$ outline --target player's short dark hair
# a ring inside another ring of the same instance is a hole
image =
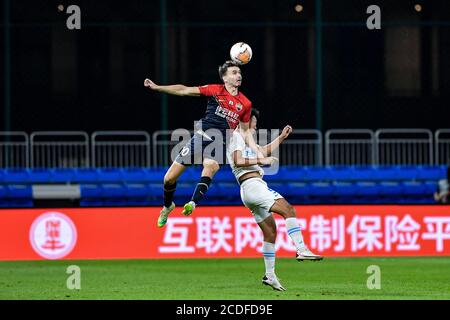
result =
[[[260,113],[258,109],[254,108],[252,108],[251,111],[251,117],[255,116],[258,121],[259,117]]]
[[[226,61],[221,65],[218,67],[219,76],[222,81],[223,81],[223,77],[226,73],[229,67],[238,67],[240,66],[231,60],[227,60],[229,61]]]

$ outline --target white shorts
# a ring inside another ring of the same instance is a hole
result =
[[[283,198],[279,193],[273,190],[268,187],[267,183],[260,178],[251,178],[242,182],[240,190],[241,198],[245,206],[250,209],[254,217],[256,222],[259,223],[271,215],[270,209],[273,205],[277,199]]]

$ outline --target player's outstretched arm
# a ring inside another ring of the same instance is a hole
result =
[[[283,128],[283,129],[280,135],[274,139],[271,143],[264,146],[260,146],[260,149],[264,156],[266,157],[269,155],[278,148],[281,143],[289,136],[292,131],[292,127],[288,125]]]
[[[173,95],[184,96],[200,96],[200,90],[196,87],[188,87],[180,84],[172,85],[163,85],[163,86],[155,84],[153,81],[148,78],[144,80],[144,86],[147,87],[152,90],[156,91]]]

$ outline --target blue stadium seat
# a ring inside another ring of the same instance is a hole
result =
[[[3,179],[4,179],[3,183],[29,183],[29,171],[26,169],[7,169],[5,170],[4,171],[4,175]]]
[[[427,188],[425,184],[425,183],[413,181],[406,181],[404,182],[403,183],[403,194],[407,196],[411,196],[422,195],[426,194]]]
[[[306,175],[304,178],[305,181],[311,181],[309,182],[318,181],[316,182],[323,181],[328,181],[330,178],[330,169],[326,167],[307,167],[309,168],[304,167],[307,171]]]
[[[30,185],[26,185],[20,184],[22,185],[16,184],[10,184],[12,185],[7,185],[7,198],[10,199],[32,199],[32,186]]]
[[[234,175],[229,167],[227,168],[222,167],[217,173],[216,173],[213,179],[214,181],[221,182],[233,182],[237,183],[237,181]]]
[[[352,167],[342,166],[334,166],[330,168],[329,173],[329,179],[333,181],[349,181],[353,174],[354,169]]]
[[[305,181],[308,173],[308,167],[307,167],[285,166],[287,167],[279,167],[284,169],[280,170],[282,177],[283,181],[286,181],[301,182]]]
[[[0,186],[0,199],[3,199],[7,197],[7,190],[5,186],[1,185]]]
[[[300,182],[290,182],[292,183],[288,183],[288,188],[286,194],[286,196],[298,197],[303,198],[309,196],[311,192],[310,193],[310,188],[308,183]]]
[[[52,171],[51,182],[54,183],[70,183],[73,181],[75,174],[75,170],[71,168],[57,168]]]
[[[373,171],[372,181],[392,181],[397,179],[397,173],[399,169],[397,167],[389,166],[382,166],[378,167],[375,167]]]
[[[349,182],[334,182],[333,184],[335,188],[334,189],[334,195],[340,197],[349,197],[358,195],[358,188],[356,184]]]
[[[164,176],[166,171],[161,169],[162,170],[156,169],[146,168],[144,169],[145,175],[145,182],[158,183],[159,183],[163,184]],[[182,174],[184,175],[186,172]]]
[[[438,187],[438,181],[425,181],[424,184],[426,188],[425,194],[428,195],[432,195],[437,191]]]
[[[433,180],[437,181],[441,179],[445,178],[445,172],[442,176],[442,171],[441,167],[435,166],[421,166],[419,167],[417,179],[420,180]]]
[[[101,185],[97,184],[81,184],[80,187],[81,196],[81,200],[87,200],[87,198],[97,198],[97,199],[101,198],[102,193],[102,189]]]
[[[91,198],[87,199],[81,199],[80,202],[80,206],[83,207],[99,207],[104,206],[104,202],[102,199],[96,198]]]
[[[52,172],[51,174],[51,169],[41,168],[35,168],[29,170],[29,182],[31,183],[38,184],[42,184],[49,183],[51,182]]]
[[[106,184],[102,184],[102,198],[125,198],[127,191],[127,190],[123,184],[115,183],[110,183]]]
[[[398,166],[397,168],[396,179],[402,181],[412,181],[417,179],[418,173],[418,167],[416,166]]]
[[[269,183],[268,184],[268,188],[273,190],[279,193],[280,195],[285,196],[289,195],[291,191],[288,184],[283,182],[271,182]]]
[[[141,183],[146,182],[146,173],[144,169],[142,168],[125,168],[127,169],[123,169],[122,174],[123,176],[123,180],[128,183]]]
[[[358,192],[358,195],[362,197],[369,197],[378,196],[380,193],[380,187],[377,183],[364,181],[365,182],[357,182],[356,184]]]
[[[126,194],[127,198],[144,198],[149,196],[150,194],[147,185],[143,184],[138,184],[135,183],[131,184],[126,184]]]
[[[391,181],[389,182],[382,182],[379,184],[380,188],[380,193],[381,195],[392,196],[397,196],[401,195],[403,191],[402,184],[398,182],[395,182]]]
[[[371,181],[374,175],[374,167],[370,166],[355,166],[352,171],[352,175],[349,178],[350,181],[362,182],[367,181]]]
[[[33,207],[33,201],[30,199],[12,199],[10,200],[0,200],[0,208],[29,208]]]
[[[322,196],[320,197],[327,196],[332,196],[334,193],[334,187],[331,183],[325,182],[314,182],[309,185],[310,187],[310,195],[315,197]]]
[[[74,183],[85,183],[90,184],[97,183],[99,182],[98,177],[98,173],[96,169],[90,168],[79,168],[81,169],[76,169],[72,181]]]
[[[103,168],[101,169],[97,169],[98,175],[98,181],[102,183],[121,183],[123,180],[122,169],[118,168]]]

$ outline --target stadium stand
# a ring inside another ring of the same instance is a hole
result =
[[[271,188],[278,191],[295,204],[322,203],[433,203],[433,194],[437,187],[438,180],[446,177],[446,166],[329,166],[323,167],[307,166],[303,167],[285,166],[275,175],[269,175],[264,178]],[[60,189],[59,198],[64,186],[79,188],[80,206],[88,206],[161,205],[162,183],[166,168],[114,168],[48,169],[0,169],[0,196],[1,206],[32,206],[38,192],[41,198],[50,191],[42,192],[42,186],[51,185]],[[205,199],[203,204],[240,205],[239,187],[229,167],[224,167],[217,174]],[[189,167],[178,184],[175,200],[181,203],[190,197],[194,186],[200,176],[201,168]]]

